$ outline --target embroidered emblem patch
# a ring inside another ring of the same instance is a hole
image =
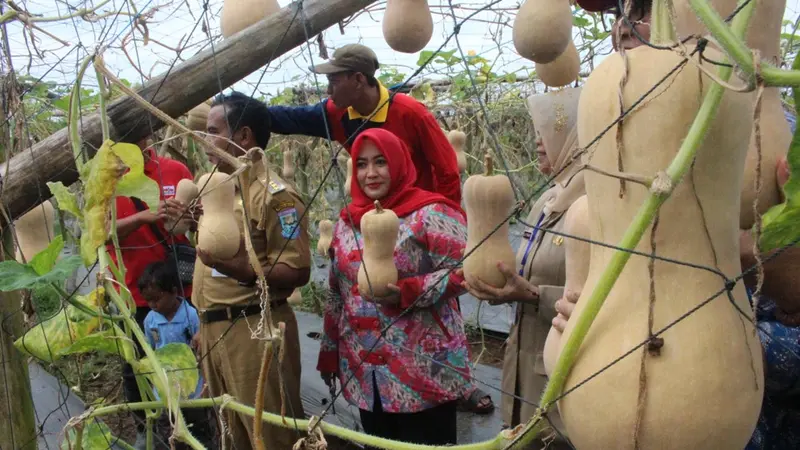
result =
[[[174,185],[164,185],[162,189],[164,197],[171,197],[175,195],[176,191],[176,189]]]
[[[156,328],[151,328],[150,331],[153,338],[153,341],[157,343],[160,342],[158,329]]]
[[[293,208],[295,204],[294,205],[294,201],[280,201],[273,205],[273,209],[277,212],[280,212],[289,208]]]
[[[299,220],[297,211],[295,207],[291,207],[277,213],[278,215],[282,231],[281,233],[284,238],[292,240],[297,238],[299,236],[300,228],[298,224]]]
[[[281,192],[287,188],[284,184],[277,182],[273,180],[270,180],[267,187],[268,187],[268,192],[271,194],[275,194],[279,192]]]

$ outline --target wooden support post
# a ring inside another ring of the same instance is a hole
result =
[[[306,0],[295,2],[247,29],[215,45],[214,51],[203,51],[165,74],[151,80],[138,91],[141,96],[172,117],[177,117],[258,69],[306,41],[306,32],[311,40],[322,31],[371,4],[376,0]],[[22,151],[0,167],[2,178],[2,206],[8,209],[10,216],[15,219],[48,198],[50,194],[45,182],[61,181],[67,186],[78,179],[66,128],[29,148]],[[117,141],[134,143],[162,127],[163,123],[141,107],[132,99],[125,97],[114,102],[108,108],[112,138]],[[101,143],[100,117],[96,114],[83,118],[81,130],[83,141],[90,147],[98,148]]]

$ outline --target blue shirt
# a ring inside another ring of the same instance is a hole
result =
[[[199,330],[200,323],[198,314],[195,308],[188,303],[185,299],[179,297],[181,302],[174,316],[171,321],[155,310],[151,310],[146,317],[144,321],[144,331],[151,347],[158,349],[170,343],[183,343],[191,346],[191,339]],[[194,393],[190,395],[190,398],[198,398],[202,389],[203,383],[202,371],[200,372],[197,387]],[[159,399],[158,393],[154,390],[155,398]]]
[[[766,360],[765,373],[765,390],[761,413],[754,433],[745,450],[795,450],[800,448],[800,327],[791,327],[778,322],[775,317],[775,303],[767,297],[762,296],[757,309],[758,332]]]

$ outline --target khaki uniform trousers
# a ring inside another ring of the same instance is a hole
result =
[[[254,315],[247,317],[239,317],[231,327],[232,322],[224,321],[202,324],[200,331],[203,354],[209,354],[203,361],[203,369],[211,396],[215,397],[224,394],[229,394],[242,404],[254,405],[263,353],[266,341],[251,339],[251,331],[256,329],[260,316]],[[274,351],[264,391],[264,411],[281,415],[281,383],[284,388],[286,421],[290,427],[279,427],[264,423],[262,430],[263,442],[268,450],[290,450],[296,441],[305,435],[305,430],[296,427],[290,417],[305,418],[300,393],[301,361],[297,321],[291,307],[287,304],[272,309],[273,323],[284,322],[286,326],[283,343],[286,347],[283,362],[278,362],[279,352]],[[225,449],[248,450],[256,447],[253,438],[253,418],[244,414],[228,411],[220,418],[225,422],[220,431],[228,435],[220,437]]]

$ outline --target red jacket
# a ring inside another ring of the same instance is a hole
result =
[[[137,284],[139,278],[149,264],[166,259],[166,250],[164,244],[159,241],[149,225],[142,225],[128,236],[120,240],[120,244],[123,261],[127,270],[125,284],[131,292],[137,306],[147,307],[147,303],[140,293]],[[161,201],[173,197],[178,183],[181,179],[193,179],[192,175],[187,167],[183,164],[174,160],[157,156],[153,149],[149,148],[144,151],[146,160],[144,167],[145,174],[159,184]],[[127,197],[116,197],[117,220],[133,215],[139,212],[131,199]],[[184,236],[172,236],[166,230],[163,222],[158,222],[157,226],[162,235],[170,242],[189,244],[188,239]],[[179,291],[184,298],[191,298],[191,286],[183,286],[183,294]],[[116,263],[116,254],[112,245],[107,246],[111,259]]]
[[[408,95],[397,93],[390,96],[387,89],[380,85],[381,95],[378,112],[364,125],[366,119],[351,108],[339,108],[329,99],[315,105],[299,107],[270,106],[271,131],[281,134],[299,134],[333,139],[349,150],[358,132],[370,128],[379,127],[389,130],[406,142],[412,151],[412,159],[417,170],[418,179],[416,185],[421,188],[439,193],[456,202],[461,203],[461,181],[455,153],[436,120],[423,104]]]

